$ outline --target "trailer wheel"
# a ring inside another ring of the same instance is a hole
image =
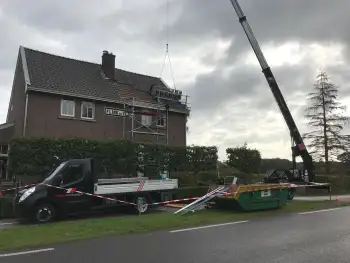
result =
[[[34,218],[35,222],[41,224],[48,223],[54,220],[56,216],[56,212],[55,208],[51,205],[46,203],[42,204],[39,204],[36,208],[34,214]]]
[[[136,208],[138,213],[143,213],[147,211],[148,207],[147,202],[147,198],[142,196],[138,196],[136,199],[135,204],[136,202]]]

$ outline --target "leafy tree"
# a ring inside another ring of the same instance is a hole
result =
[[[346,146],[344,142],[345,136],[341,133],[345,124],[349,121],[349,118],[343,115],[346,109],[338,100],[338,91],[339,87],[329,81],[328,75],[324,72],[322,72],[317,76],[317,80],[314,86],[313,92],[309,93],[307,99],[309,107],[307,107],[305,117],[309,120],[308,124],[314,129],[311,132],[304,134],[304,138],[309,142],[309,146],[312,150],[309,153],[313,155],[314,159],[324,160],[326,172],[330,172],[330,161],[334,160],[339,154],[345,150]]]
[[[230,148],[226,149],[227,157],[228,158],[227,163],[228,165],[237,169],[240,171],[247,173],[255,173],[259,172],[259,170],[261,162],[261,153],[256,149],[251,149],[247,147],[247,143],[246,142],[243,146],[239,146],[234,148]]]

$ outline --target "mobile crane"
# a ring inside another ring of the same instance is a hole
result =
[[[292,140],[293,169],[284,171],[283,172],[275,170],[271,173],[265,176],[264,183],[277,183],[285,181],[300,184],[313,185],[318,188],[331,190],[329,184],[319,184],[315,183],[315,169],[312,158],[305,145],[298,129],[290,112],[278,85],[256,39],[244,13],[243,12],[237,0],[230,0],[233,7],[237,15],[245,33],[258,60],[264,75],[282,114],[289,129]],[[296,170],[296,163],[295,159],[298,155],[302,158],[304,166],[304,170]]]

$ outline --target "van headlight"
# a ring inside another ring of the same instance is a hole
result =
[[[26,191],[25,191],[21,197],[20,196],[19,202],[22,202],[23,201],[35,191],[35,187],[31,187],[33,188],[30,188]]]

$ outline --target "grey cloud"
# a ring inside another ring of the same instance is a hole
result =
[[[124,0],[106,0],[102,2],[94,1],[74,0],[68,1],[41,0],[33,1],[9,0],[4,0],[2,7],[5,12],[15,18],[22,23],[46,32],[58,31],[67,34],[78,34],[88,31],[92,34],[102,30],[109,33],[109,38],[114,38],[119,36],[128,37],[133,40],[144,35],[146,31],[152,31],[152,27],[159,22],[158,6],[163,3],[159,1],[150,1],[134,0],[130,1]]]
[[[281,115],[278,113],[271,112],[267,115],[267,111],[254,108],[249,104],[240,101],[236,106],[231,109],[226,114],[222,120],[215,119],[215,115],[206,115],[210,118],[213,118],[210,126],[204,126],[199,124],[203,123],[197,119],[192,120],[191,126],[193,130],[193,132],[199,136],[211,134],[208,140],[210,144],[213,142],[220,148],[221,155],[224,155],[224,149],[241,145],[246,141],[249,145],[253,144],[258,145],[263,145],[267,147],[274,144],[283,142],[287,143],[286,149],[288,150],[289,146],[288,144],[290,140],[289,133]],[[304,131],[306,126],[302,123],[299,128]],[[280,150],[280,152],[284,150],[283,146]]]
[[[223,69],[218,69],[211,73],[201,75],[196,78],[196,82],[193,88],[187,88],[188,94],[191,98],[191,102],[196,110],[201,111],[207,109],[212,109],[219,108],[228,101],[234,98],[234,100],[239,100],[240,98],[250,96],[250,94],[254,93],[261,79],[256,74],[252,74],[249,72],[250,68],[242,68],[237,70],[232,71],[227,78],[222,78]]]
[[[350,2],[346,0],[341,0],[334,2],[326,0],[303,1],[287,0],[282,1],[268,0],[264,1],[252,0],[241,1],[241,5],[247,17],[260,44],[269,43],[273,43],[277,44],[288,41],[295,40],[305,42],[323,42],[338,41],[347,44],[350,40],[350,32],[347,27],[348,21],[348,11],[350,8]],[[230,39],[234,40],[229,49],[224,63],[232,63],[236,58],[239,53],[250,48],[249,44],[239,23],[236,15],[229,1],[193,0],[178,0],[170,2],[170,10],[181,10],[179,13],[174,11],[172,15],[176,19],[169,27],[171,41],[177,44],[185,42],[200,41],[205,41],[212,38]],[[159,33],[156,38],[152,35],[152,39],[162,39],[164,36],[165,27]]]
[[[230,101],[232,103],[245,99],[252,108],[260,110],[271,110],[278,111],[277,105],[269,87],[259,67],[251,66],[238,66],[225,78],[221,77],[225,68],[218,69],[210,73],[199,75],[192,87],[186,89],[191,97],[191,102],[195,111],[201,112],[208,110],[219,110]],[[291,65],[284,65],[273,69],[275,76],[288,105],[294,98],[293,94],[298,91],[306,94],[312,89],[312,80],[314,76],[310,73],[312,69],[307,65],[289,66]],[[300,100],[296,102],[300,105]]]
[[[247,144],[255,144],[260,143],[267,144],[274,143],[279,140],[283,140],[284,138],[288,136],[288,135],[287,131],[279,130],[270,130],[268,131],[264,131],[264,133],[257,131],[250,132],[246,134],[240,134],[239,136],[229,137],[225,138],[222,143],[223,145],[227,145],[229,147],[236,147],[237,145],[241,145],[245,142],[247,142]]]
[[[65,1],[44,0],[32,1],[10,0],[6,0],[2,5],[4,12],[16,18],[16,19],[24,24],[47,31],[57,30],[65,32],[78,32],[92,26],[95,18],[102,14],[107,14],[105,5],[94,1],[86,5],[86,1],[77,0]],[[106,3],[111,4],[111,0]]]
[[[339,86],[339,96],[340,98],[349,97],[350,95],[350,67],[347,63],[346,65],[329,66],[324,69],[327,73],[329,77],[331,82],[336,85]]]
[[[350,7],[350,2],[345,0],[340,0],[335,3],[331,1],[324,0],[304,1],[287,0],[281,1],[268,0],[264,1],[252,0],[241,1],[241,6],[248,18],[258,38],[265,41],[294,40],[324,40],[347,39],[348,33],[344,35],[344,31],[347,27],[348,15],[348,11]],[[241,34],[238,30],[242,31],[238,22],[237,17],[229,1],[193,0],[190,1],[184,0],[173,1],[173,5],[182,7],[182,12],[175,24],[171,26],[171,32],[182,37],[189,37],[217,34],[217,36],[229,38],[238,33]]]
[[[14,46],[18,40],[19,36],[21,32],[15,23],[12,23],[12,21],[5,19],[8,18],[4,15],[3,15],[1,16],[0,17],[0,26],[1,38],[6,41],[0,41],[0,48],[1,52],[0,61],[0,70],[14,68],[14,66],[16,62],[16,58],[13,53]]]

